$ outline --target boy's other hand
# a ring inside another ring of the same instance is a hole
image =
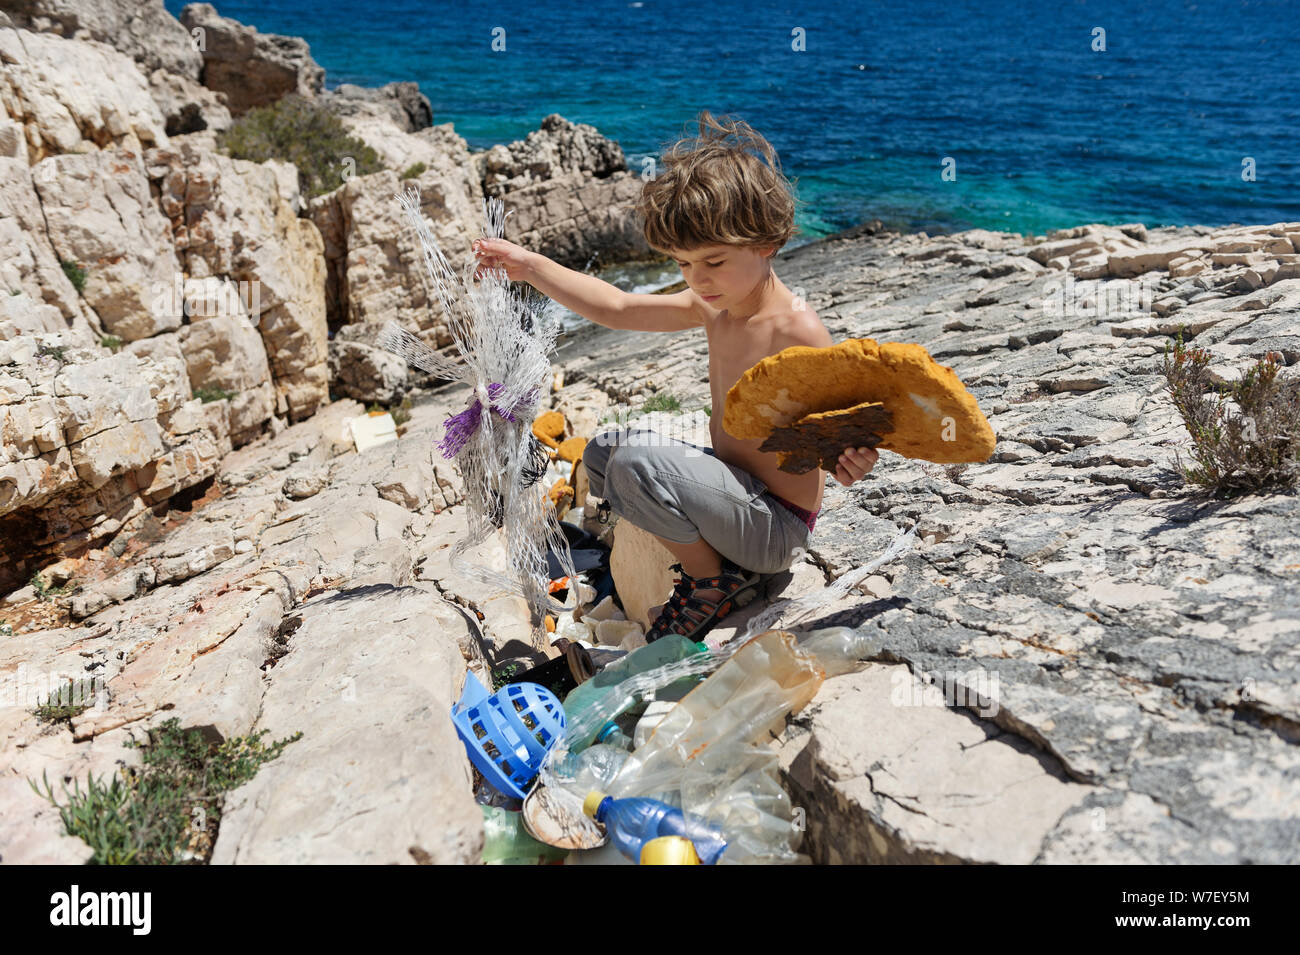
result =
[[[531,268],[530,260],[532,253],[518,245],[503,239],[482,237],[472,242],[472,249],[478,258],[474,279],[480,279],[484,271],[490,269],[504,269],[508,278],[513,281],[525,280]]]
[[[861,479],[872,470],[879,458],[879,454],[876,449],[868,447],[854,449],[850,448],[845,448],[838,461],[835,473],[835,477],[843,486],[847,486]]]

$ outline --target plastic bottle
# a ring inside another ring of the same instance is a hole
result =
[[[571,752],[581,750],[592,744],[605,725],[636,702],[637,695],[622,685],[630,678],[673,662],[683,660],[706,651],[705,645],[676,634],[670,634],[661,639],[631,652],[608,666],[568,694],[564,701],[566,720],[566,744]]]
[[[708,747],[719,743],[750,744],[766,741],[784,727],[786,716],[801,709],[815,696],[824,680],[824,671],[817,657],[799,647],[793,634],[785,631],[770,631],[747,642],[666,714],[648,740],[632,754],[610,791],[617,796],[649,792],[624,788],[624,783],[636,785],[634,777],[685,765]]]
[[[861,669],[861,661],[880,652],[883,640],[879,632],[864,627],[856,629],[841,626],[818,629],[808,632],[799,644],[800,649],[813,654],[821,665],[828,679]]]
[[[488,864],[536,864],[540,861],[550,861],[564,858],[569,851],[552,847],[533,838],[522,825],[522,813],[498,807],[482,805],[482,810],[485,838],[482,861]]]
[[[768,861],[793,861],[801,833],[793,827],[792,806],[778,779],[777,757],[768,745],[772,733],[781,731],[788,715],[798,711],[814,697],[825,679],[819,659],[799,646],[792,633],[770,630],[745,644],[665,715],[649,738],[629,756],[606,790],[612,797],[650,797],[711,820],[740,856]]]
[[[611,719],[598,733],[595,740],[596,744],[604,744],[614,746],[624,750],[631,751],[633,747],[633,740]]]
[[[639,862],[644,843],[663,836],[678,836],[690,841],[703,864],[714,865],[726,849],[727,843],[721,832],[708,822],[658,800],[642,797],[615,799],[600,791],[591,791],[584,802],[584,812],[604,826],[610,839],[626,857]]]
[[[679,836],[662,836],[645,842],[642,848],[639,861],[640,865],[699,865],[701,862],[693,844],[689,840]]]

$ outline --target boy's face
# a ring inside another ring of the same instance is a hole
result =
[[[770,271],[770,248],[757,249],[726,245],[712,245],[693,250],[670,250],[688,286],[713,307],[721,309],[736,305],[752,293],[767,277]]]

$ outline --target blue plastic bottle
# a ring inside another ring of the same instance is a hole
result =
[[[645,797],[615,799],[601,792],[592,791],[583,803],[585,813],[604,826],[608,835],[622,854],[635,862],[639,861],[643,843],[660,836],[680,836],[691,841],[702,863],[711,865],[717,862],[727,845],[722,833],[707,823],[661,801]]]

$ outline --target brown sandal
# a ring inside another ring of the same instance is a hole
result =
[[[752,600],[762,580],[761,575],[742,568],[723,557],[721,575],[697,579],[685,573],[680,562],[670,566],[681,575],[675,579],[674,591],[644,638],[649,643],[673,633],[698,641],[735,607],[743,606]],[[724,594],[716,603],[696,595],[696,590],[718,589]]]

